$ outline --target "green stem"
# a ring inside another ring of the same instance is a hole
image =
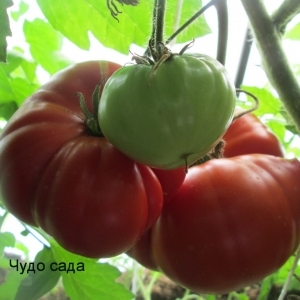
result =
[[[158,47],[160,46],[158,44],[163,42],[164,30],[165,11],[166,4],[166,0],[158,0],[157,3],[156,21],[155,40],[155,46]]]
[[[278,300],[282,300],[285,299],[285,296],[288,290],[288,288],[291,282],[293,276],[295,272],[295,270],[298,265],[298,264],[300,257],[300,247],[299,245],[297,252],[296,251],[296,256],[293,263],[292,267],[285,282],[280,295],[278,299]]]
[[[98,120],[98,109],[100,98],[100,88],[103,83],[103,81],[101,81],[96,87],[93,93],[92,97],[93,109],[93,113],[89,111],[88,107],[87,107],[85,99],[83,94],[78,92],[77,95],[79,99],[80,105],[81,108],[85,116],[85,123],[91,135],[96,136],[102,137],[104,136],[101,130]]]
[[[252,37],[251,31],[249,27],[247,27],[246,32],[244,39],[243,46],[239,62],[237,70],[237,72],[235,80],[235,86],[236,88],[240,88],[242,84],[248,63],[249,58],[253,42]]]
[[[193,22],[200,16],[210,7],[215,4],[217,0],[211,0],[209,3],[204,6],[194,15],[178,29],[166,40],[165,44],[168,44],[184,30]]]
[[[50,238],[42,229],[38,228],[33,228],[33,227],[26,224],[22,222],[21,223],[26,230],[38,241],[45,247],[48,248],[50,248],[50,244],[49,240]],[[39,235],[46,241],[41,240],[38,235]]]
[[[274,24],[279,32],[283,34],[285,31],[286,26],[296,15],[300,13],[300,1],[298,0],[285,0],[277,10],[273,13],[272,18]]]
[[[215,7],[217,12],[218,18],[218,38],[217,55],[217,59],[221,64],[225,65],[226,55],[228,36],[228,11],[227,0],[220,0],[215,3]]]
[[[282,48],[280,35],[273,23],[271,18],[268,14],[262,0],[241,0],[249,18],[254,36],[255,41],[258,47],[266,74],[270,82],[276,90],[286,110],[295,124],[299,132],[300,130],[300,87],[295,76],[294,75],[290,66],[287,58]]]

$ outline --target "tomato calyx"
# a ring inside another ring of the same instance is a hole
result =
[[[208,153],[199,159],[194,163],[188,166],[190,167],[197,166],[195,165],[200,165],[210,160],[215,159],[219,159],[224,157],[223,152],[224,154],[224,149],[225,143],[223,139],[221,139],[213,149]]]
[[[85,120],[84,121],[86,126],[88,130],[91,135],[100,137],[104,137],[104,134],[103,134],[98,121],[98,109],[100,98],[100,88],[103,82],[103,79],[96,87],[93,93],[92,97],[93,109],[93,113],[89,110],[86,104],[85,98],[83,94],[79,92],[77,92],[77,94],[79,98],[80,106],[85,116]]]
[[[149,79],[148,86],[150,86],[150,84],[155,72],[163,63],[171,58],[175,55],[179,55],[180,56],[184,54],[187,49],[191,47],[194,43],[194,40],[183,47],[179,53],[172,53],[170,49],[163,43],[162,42],[158,42],[156,48],[155,46],[155,42],[153,38],[149,40],[148,46],[151,56],[145,55],[141,56],[136,54],[133,54],[132,60],[133,60],[138,64],[153,66],[153,70],[152,71]]]

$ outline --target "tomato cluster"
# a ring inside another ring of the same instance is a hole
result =
[[[177,154],[169,161],[165,155],[158,164],[148,166],[131,158],[116,148],[101,133],[101,126],[94,132],[87,117],[98,118],[96,86],[103,80],[117,74],[109,84],[109,90],[113,89],[112,81],[118,88],[118,76],[122,75],[121,87],[126,78],[120,65],[104,61],[91,61],[77,64],[61,71],[24,102],[5,127],[0,137],[0,190],[3,201],[8,210],[23,222],[41,228],[56,239],[65,249],[84,256],[98,258],[114,256],[125,252],[148,268],[161,271],[178,283],[196,292],[220,294],[244,287],[260,280],[280,267],[293,254],[300,242],[300,162],[296,159],[285,159],[279,140],[253,115],[247,114],[232,123],[224,136],[224,158],[210,160],[186,169],[185,165],[169,170]],[[221,123],[209,127],[215,134],[204,147],[207,151],[220,140],[232,117],[230,112]],[[169,128],[178,121],[165,113],[161,126],[170,134]],[[132,105],[140,112],[137,103],[151,100],[146,97],[139,100],[140,94]],[[117,126],[133,130],[133,123],[128,125],[124,120]],[[223,71],[221,67],[221,75],[216,77],[224,90]],[[169,141],[178,146],[175,138],[177,133],[173,131]],[[77,91],[84,95],[84,105],[79,101]],[[184,109],[182,121],[188,121],[188,112]],[[155,72],[151,85],[158,81]],[[123,108],[122,115],[129,108],[127,103]],[[192,135],[194,147],[197,136]],[[230,86],[227,96],[232,97]],[[136,135],[134,143],[139,144]],[[192,120],[196,115],[190,114]],[[205,63],[210,60],[205,57]]]

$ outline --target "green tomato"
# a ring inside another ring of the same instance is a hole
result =
[[[163,169],[173,169],[191,164],[206,154],[215,146],[225,133],[231,122],[235,106],[236,96],[234,85],[231,81],[225,68],[216,60],[205,55],[184,55],[174,55],[160,65],[155,71],[151,65],[127,65],[115,72],[108,80],[103,90],[99,107],[99,120],[100,126],[105,136],[115,147],[134,160],[151,167]]]

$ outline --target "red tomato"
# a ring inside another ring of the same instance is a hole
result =
[[[90,61],[74,65],[58,73],[26,101],[14,115],[3,130],[0,139],[0,188],[3,201],[8,210],[22,221],[35,226],[39,226],[52,236],[66,249],[72,252],[89,257],[105,257],[114,256],[130,249],[159,216],[163,200],[161,186],[150,168],[140,166],[117,150],[103,137],[93,136],[87,128],[84,115],[75,92],[80,92],[84,95],[88,109],[93,112],[92,95],[95,87],[103,78],[107,78],[121,66],[110,62]]]
[[[224,153],[224,157],[230,157],[247,154],[255,154],[253,153],[267,154],[282,157],[284,156],[283,149],[282,145],[278,139],[255,115],[249,113],[244,115],[233,122],[223,137],[225,141]]]
[[[157,265],[154,260],[151,248],[151,229],[145,232],[137,243],[128,251],[125,253],[128,255],[145,267],[152,270],[157,271],[159,270]]]
[[[277,157],[265,155],[254,154],[225,159],[215,159],[190,169],[182,186],[172,200],[165,205],[161,216],[152,228],[152,234],[151,238],[153,258],[161,270],[174,281],[193,291],[201,293],[223,294],[250,285],[259,281],[282,266],[287,259],[293,254],[300,242],[300,164],[297,159],[287,160]]]
[[[183,182],[185,178],[186,174],[185,168],[174,169],[172,170],[154,169],[155,168],[152,169],[158,179],[159,180],[162,187],[164,198],[165,201],[169,201],[176,193],[179,189]]]

